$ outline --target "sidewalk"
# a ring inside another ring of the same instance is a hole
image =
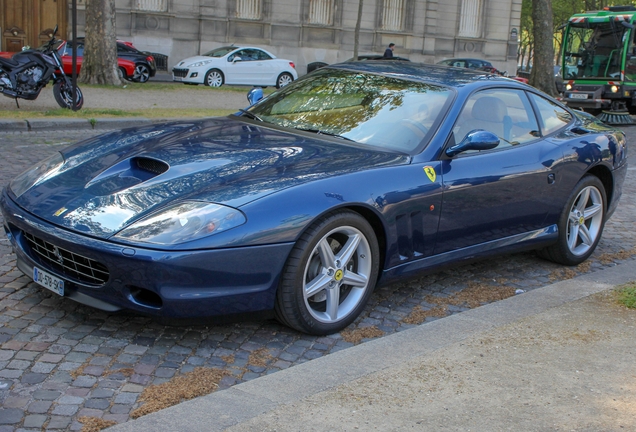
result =
[[[172,407],[107,429],[114,432],[167,430],[172,431],[228,430],[233,431],[271,430],[294,431],[406,430],[498,431],[503,430],[534,431],[560,430],[593,431],[636,430],[636,312],[613,304],[609,290],[617,285],[636,280],[636,267],[632,261],[618,266],[557,283],[357,346]]]

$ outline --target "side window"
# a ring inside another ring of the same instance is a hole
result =
[[[541,126],[543,135],[548,135],[563,128],[573,120],[571,114],[561,107],[546,99],[535,94],[530,93],[530,97],[538,109]]]
[[[539,137],[539,128],[530,103],[524,91],[512,89],[490,89],[478,92],[470,96],[460,114],[453,130],[456,142],[462,141],[470,131],[479,129],[491,132],[498,136],[500,140],[498,149],[509,147],[533,141]]]
[[[241,57],[243,61],[252,61],[259,60],[259,51],[251,49],[247,49],[242,51]]]
[[[239,50],[229,56],[228,57],[227,61],[229,62],[233,62],[236,58],[237,61],[243,61],[244,59],[245,54],[245,50]]]
[[[271,58],[268,54],[263,51],[257,50],[259,51],[255,51],[258,53],[258,59],[261,60],[270,60]]]

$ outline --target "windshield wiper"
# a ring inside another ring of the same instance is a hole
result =
[[[339,138],[350,141],[355,142],[357,142],[356,141],[344,136],[334,133],[323,131],[318,129],[308,128],[301,128],[297,127],[294,129],[315,133],[319,135],[324,135]]]
[[[264,122],[264,120],[260,118],[260,117],[253,113],[244,109],[239,108],[239,111],[244,114],[250,118],[254,119],[261,122]]]

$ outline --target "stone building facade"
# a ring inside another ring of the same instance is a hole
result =
[[[117,14],[116,18],[118,38],[131,41],[139,49],[168,55],[168,69],[184,58],[199,54],[223,45],[236,44],[249,44],[264,48],[277,56],[294,61],[300,75],[305,74],[307,64],[317,61],[334,64],[352,57],[359,0],[116,0]],[[515,72],[516,65],[517,36],[520,24],[521,0],[364,0],[359,41],[359,53],[382,53],[389,43],[396,43],[395,55],[426,63],[432,63],[451,57],[469,57],[490,60],[497,69]],[[78,35],[83,35],[84,11],[84,0],[76,0],[78,7]],[[72,0],[60,0],[68,5],[67,30],[71,26],[70,9]],[[12,2],[33,1],[29,0],[0,0],[6,8]]]

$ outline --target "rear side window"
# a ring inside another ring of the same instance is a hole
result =
[[[542,135],[549,135],[567,126],[572,120],[572,115],[563,108],[548,100],[530,92],[530,98],[538,109],[539,121],[541,123]]]

